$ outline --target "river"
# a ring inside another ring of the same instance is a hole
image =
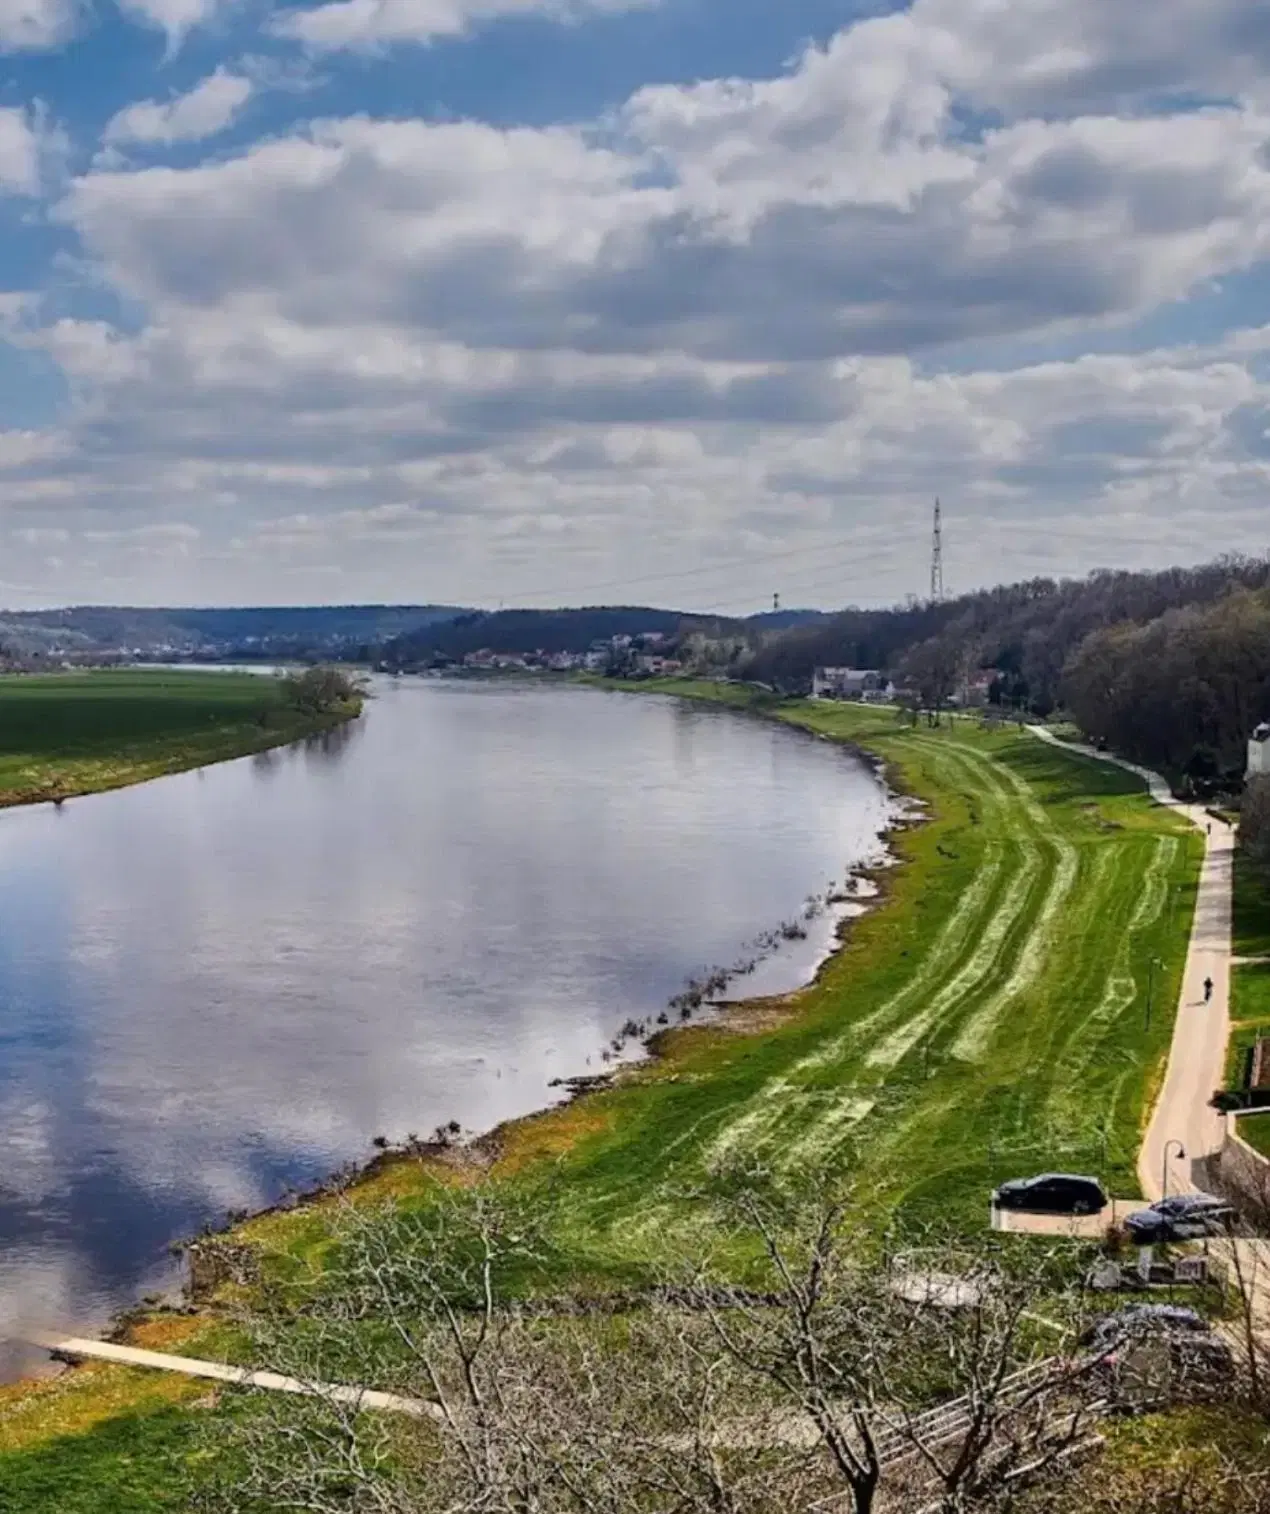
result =
[[[693,973],[743,957],[749,943],[878,853],[888,804],[871,770],[838,747],[715,708],[574,687],[381,679],[361,721],[312,742],[90,798],[0,814],[0,1334],[37,1326],[99,1328],[114,1310],[174,1281],[167,1244],[234,1209],[255,1209],[371,1152],[376,1134],[397,1140],[452,1119],[475,1131],[549,1103],[554,1079],[601,1070],[601,1052],[626,1020],[653,1017]],[[738,992],[779,992],[804,981],[829,947],[834,922],[825,915],[767,959]]]

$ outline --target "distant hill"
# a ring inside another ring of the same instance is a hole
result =
[[[339,605],[299,607],[161,608],[117,606],[76,606],[45,611],[0,612],[0,642],[39,644],[41,651],[79,653],[89,650],[136,655],[221,656],[348,655],[352,649],[374,647],[395,636],[451,619],[462,612],[461,608],[432,605]]]
[[[454,659],[485,649],[510,655],[537,651],[585,653],[592,643],[625,634],[633,636],[655,632],[673,638],[688,624],[715,626],[734,624],[693,617],[677,611],[634,606],[544,610],[517,609],[493,612],[472,611],[413,630],[388,642],[384,650],[384,661],[400,666],[438,655]]]
[[[744,624],[749,630],[762,632],[786,630],[802,626],[812,626],[831,619],[831,612],[807,609],[788,609],[790,610],[771,611],[753,615],[746,618]]]

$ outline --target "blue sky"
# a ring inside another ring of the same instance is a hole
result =
[[[769,603],[887,602],[921,588],[931,496],[945,500],[951,586],[1267,549],[1262,511],[1270,465],[1270,0],[1157,0],[1150,28],[1131,0],[917,0],[904,8],[803,0],[346,0],[284,8],[250,0],[0,1],[0,602],[581,601],[628,579],[642,597],[735,612]]]

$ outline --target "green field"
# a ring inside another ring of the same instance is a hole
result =
[[[1133,1195],[1136,1151],[1170,1038],[1202,847],[1198,832],[1148,799],[1137,779],[1119,770],[1046,745],[1026,731],[988,732],[967,720],[936,730],[903,726],[889,710],[803,703],[765,710],[819,734],[859,744],[884,759],[896,786],[925,802],[927,819],[893,838],[901,865],[882,873],[883,897],[808,991],[722,1023],[671,1032],[661,1058],[625,1074],[616,1088],[515,1124],[500,1133],[495,1180],[549,1194],[557,1275],[567,1285],[638,1281],[670,1251],[695,1250],[705,1238],[696,1190],[721,1163],[754,1158],[777,1170],[831,1166],[854,1179],[861,1222],[875,1229],[932,1221],[970,1231],[985,1225],[989,1188],[1002,1178],[1058,1166],[1096,1172],[1118,1193]],[[150,1435],[137,1420],[112,1433],[108,1417],[92,1431],[90,1456],[81,1435],[48,1440],[39,1392],[0,1410],[0,1494],[30,1487],[71,1456],[78,1472],[102,1457],[102,1485],[119,1476],[118,1446]],[[284,1255],[320,1249],[328,1222],[318,1209],[262,1218],[242,1232]],[[433,1174],[404,1158],[364,1185],[364,1199],[388,1193],[425,1202]],[[101,1419],[90,1383],[62,1388],[61,1427]],[[153,1461],[181,1457],[180,1416],[164,1412],[148,1441]],[[673,684],[666,692],[746,703],[744,690]],[[145,1379],[117,1376],[110,1416],[122,1415]]]
[[[0,678],[0,805],[32,802],[105,790],[261,750],[301,736],[322,724],[286,706],[273,680],[242,673],[129,669]]]

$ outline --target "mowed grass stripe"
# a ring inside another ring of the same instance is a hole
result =
[[[995,982],[1007,985],[998,991],[1005,994],[1019,970],[1019,960],[1035,927],[1027,922],[1045,869],[1045,845],[1050,839],[1030,815],[1012,815],[996,764],[977,758],[962,764],[969,783],[996,796],[991,807],[1007,835],[1012,864],[963,968],[937,995],[925,1012],[866,1058],[870,1066],[894,1065],[909,1050],[933,1027],[939,1031],[937,1042],[946,1042],[950,1024],[956,1024],[957,1013],[981,1002],[985,993]]]
[[[669,1061],[685,1081],[667,1087],[664,1066],[606,1101],[612,1119],[562,1159],[561,1173],[590,1258],[653,1251],[712,1162],[746,1155],[779,1167],[835,1159],[849,1166],[881,1218],[897,1209],[980,1224],[985,1191],[1013,1163],[1046,1165],[1058,1156],[1102,1167],[1112,1181],[1129,1182],[1146,1093],[1167,1041],[1191,911],[1159,904],[1181,880],[1193,882],[1198,854],[1132,776],[1053,752],[1027,733],[986,733],[960,722],[954,732],[903,729],[887,712],[802,705],[781,714],[816,731],[857,741],[884,757],[905,787],[929,801],[930,822],[899,838],[906,865],[888,883],[890,901],[854,927],[847,947],[799,1002],[801,1014],[755,1039],[696,1028],[675,1041]],[[1148,1031],[1141,1014],[1144,985],[1135,954],[1126,964],[1124,941],[1163,958],[1155,986],[1156,1014]],[[877,1055],[889,1037],[901,1055]]]
[[[993,966],[998,945],[993,934],[998,921],[1010,919],[1010,902],[1017,897],[1029,854],[989,833],[988,845],[973,882],[919,964],[904,989],[829,1044],[800,1059],[758,1092],[748,1107],[724,1126],[704,1155],[706,1165],[743,1153],[771,1158],[779,1167],[809,1160],[819,1152],[832,1150],[850,1130],[871,1114],[876,1103],[867,1086],[884,1081],[884,1069],[894,1065],[942,1014],[971,992]],[[946,783],[957,783],[980,793],[986,808],[997,808],[1005,798],[990,772],[970,754],[927,747],[927,757]]]

